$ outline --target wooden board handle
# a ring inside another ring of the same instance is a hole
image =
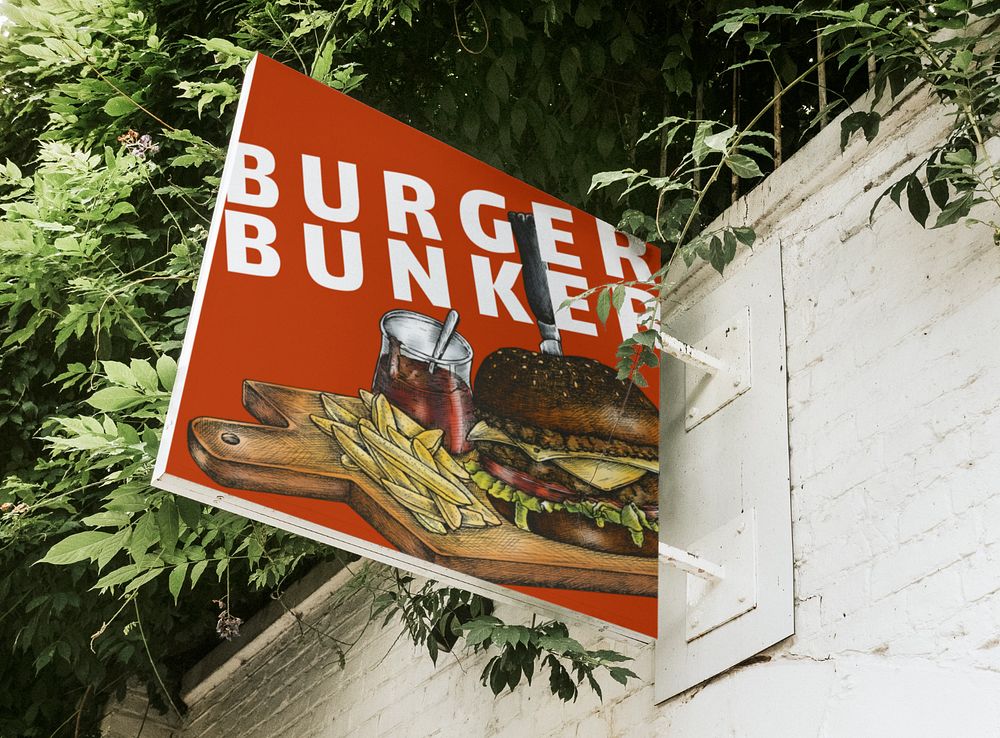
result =
[[[337,449],[320,434],[316,433],[314,442],[304,444],[302,437],[290,434],[287,429],[202,417],[192,421],[188,427],[189,448],[198,465],[216,482],[227,487],[267,492],[292,488],[300,495],[335,501],[347,501],[351,484],[349,479],[330,475],[343,469]],[[350,477],[350,472],[344,470],[341,477]]]

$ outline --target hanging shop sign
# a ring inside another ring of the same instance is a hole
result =
[[[657,265],[655,250],[565,203],[262,55],[248,67],[154,478],[159,487],[464,587],[594,617],[634,634],[654,635],[656,625],[658,497],[658,376],[645,389],[618,381],[613,366],[621,339],[634,335],[647,293],[629,287],[622,307],[603,324],[591,299],[560,306],[586,289],[611,282],[645,279]]]

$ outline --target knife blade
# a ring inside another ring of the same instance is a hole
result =
[[[562,355],[561,336],[556,325],[555,312],[551,299],[547,276],[547,268],[541,256],[533,214],[508,211],[508,217],[521,258],[523,279],[529,307],[534,315],[542,338],[540,349],[542,353],[557,355]]]

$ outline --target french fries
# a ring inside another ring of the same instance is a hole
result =
[[[361,390],[357,398],[322,393],[321,399],[326,417],[310,415],[314,424],[327,435],[335,439],[343,452],[341,460],[345,467],[360,469],[404,508],[428,531],[441,534],[461,528],[483,528],[502,524],[500,518],[467,489],[465,484],[471,477],[443,446],[443,430],[426,429],[390,402],[385,396]]]
[[[413,437],[415,441],[418,441],[426,447],[432,455],[437,452],[441,445],[444,433],[439,429],[422,431]]]

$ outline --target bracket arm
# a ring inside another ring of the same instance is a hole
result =
[[[723,372],[726,364],[719,359],[677,339],[661,330],[660,334],[661,344],[661,350],[667,354],[706,373],[713,375]]]
[[[665,563],[687,573],[709,581],[719,581],[725,578],[725,567],[679,548],[660,542],[658,548],[660,560]]]

